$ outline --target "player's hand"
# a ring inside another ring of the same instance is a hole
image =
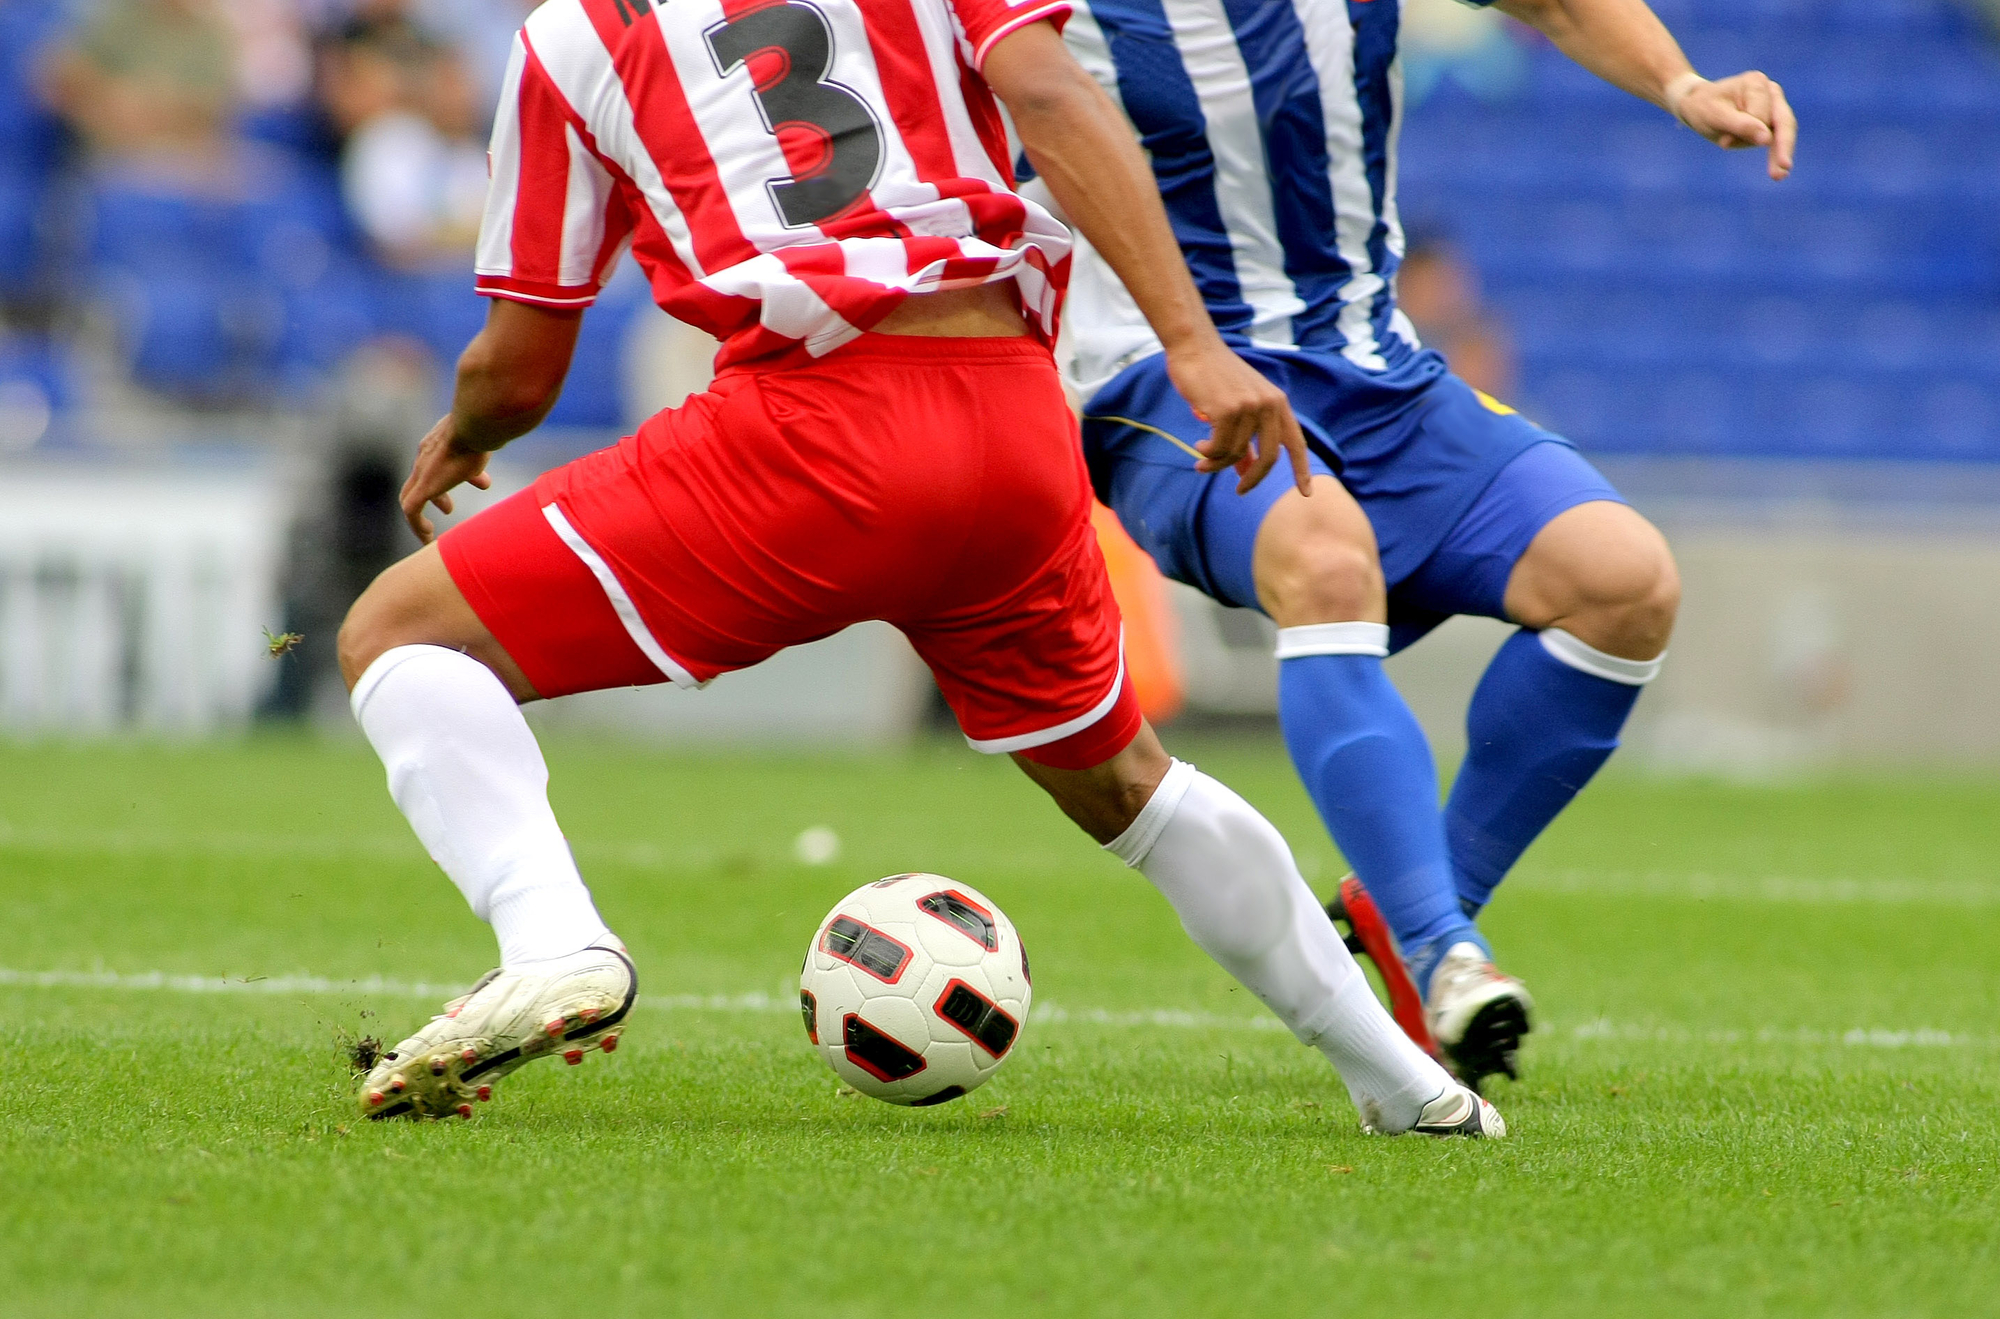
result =
[[[1768,155],[1768,174],[1774,180],[1782,180],[1792,171],[1798,121],[1779,84],[1760,72],[1751,71],[1713,82],[1688,73],[1669,85],[1666,96],[1667,108],[1688,127],[1725,149],[1765,148]]]
[[[453,513],[453,500],[448,492],[463,482],[483,491],[491,487],[492,479],[485,469],[491,453],[461,447],[451,415],[440,420],[422,440],[412,471],[400,494],[400,505],[409,526],[425,545],[435,539],[436,530],[426,515],[426,506],[434,506],[442,515]]]
[[[1202,456],[1196,467],[1201,472],[1216,472],[1233,467],[1239,474],[1238,494],[1254,488],[1273,468],[1282,450],[1290,455],[1295,482],[1301,493],[1310,496],[1311,477],[1304,438],[1285,394],[1217,339],[1200,348],[1168,355],[1168,371],[1173,383],[1199,419],[1212,426],[1209,438],[1193,446]]]

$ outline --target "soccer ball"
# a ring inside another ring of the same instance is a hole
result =
[[[911,873],[888,877],[853,891],[836,906],[817,930],[802,967],[800,1003],[807,1034],[837,1075],[861,1093],[899,1105],[926,1106],[961,1097],[990,1078],[1017,1044],[1032,997],[1027,956],[1013,925],[992,901],[968,886],[935,874]]]

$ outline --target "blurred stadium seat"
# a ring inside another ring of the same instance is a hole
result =
[[[35,293],[46,254],[46,204],[62,144],[60,124],[38,101],[31,90],[32,64],[43,43],[62,21],[61,6],[41,0],[6,0],[0,3],[0,302]]]
[[[1595,452],[2000,460],[2000,227],[1991,222],[2000,193],[2000,58],[1968,11],[1941,0],[1660,0],[1654,6],[1707,72],[1760,67],[1782,83],[1805,123],[1797,171],[1782,185],[1769,184],[1757,159],[1725,157],[1651,108],[1610,88],[1537,41],[1524,94],[1496,106],[1447,84],[1413,112],[1405,137],[1403,187],[1410,207],[1453,217],[1453,234],[1516,337],[1524,408]]]

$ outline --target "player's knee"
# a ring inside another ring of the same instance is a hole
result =
[[[1607,653],[1633,659],[1651,659],[1665,650],[1678,612],[1681,590],[1677,567],[1663,538],[1647,526],[1648,536],[1636,536],[1609,553],[1583,596],[1583,606],[1576,624],[1596,638],[1578,633],[1581,638]]]
[[[1630,613],[1634,625],[1649,636],[1657,636],[1663,650],[1676,620],[1682,594],[1681,579],[1670,549],[1662,542],[1645,588],[1631,600]]]
[[[1545,619],[1523,618],[1533,626],[1559,626],[1598,650],[1623,658],[1652,659],[1665,650],[1678,613],[1682,585],[1670,547],[1657,529],[1629,509],[1614,505],[1620,514],[1600,528],[1587,545],[1562,556],[1534,594],[1540,596]]]
[[[1346,535],[1339,528],[1315,527],[1269,547],[1260,546],[1256,583],[1262,606],[1280,628],[1332,622],[1374,621],[1381,612],[1385,593],[1380,565],[1372,540]]]
[[[341,673],[350,691],[375,659],[396,646],[438,640],[420,626],[424,616],[421,576],[410,569],[411,560],[405,560],[380,573],[350,607],[338,633],[336,647]]]
[[[336,645],[339,665],[345,685],[351,691],[371,663],[396,643],[389,639],[391,630],[381,601],[371,587],[350,608],[339,630]]]

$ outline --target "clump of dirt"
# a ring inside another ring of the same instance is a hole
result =
[[[350,1068],[359,1076],[370,1072],[382,1056],[383,1047],[380,1039],[373,1036],[361,1036],[347,1045],[345,1050]]]

